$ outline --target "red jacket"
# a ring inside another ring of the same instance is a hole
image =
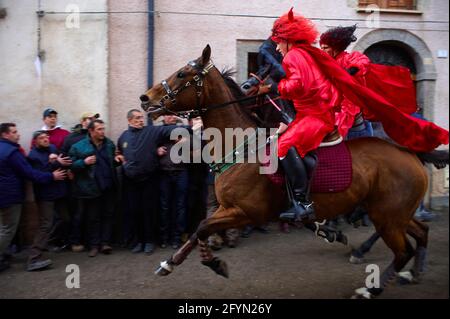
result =
[[[370,67],[371,62],[369,58],[365,55],[357,51],[350,53],[343,51],[339,55],[335,57],[336,62],[344,69],[349,69],[355,66],[359,70],[354,76],[355,80],[361,85],[366,86],[366,75]],[[336,125],[338,128],[340,134],[344,137],[348,134],[348,132],[353,126],[356,117],[361,111],[360,107],[354,104],[350,101],[344,97],[341,107],[340,111],[335,114],[336,120]]]
[[[287,53],[283,60],[283,67],[286,73],[286,78],[280,81],[278,88],[282,98],[292,100],[297,113],[294,121],[290,124],[288,129],[280,138],[278,142],[278,155],[283,158],[289,149],[294,145],[299,153],[303,158],[310,151],[316,149],[326,135],[334,130],[335,120],[334,114],[337,108],[341,103],[341,96],[336,89],[320,70],[315,62],[308,53],[297,47]]]

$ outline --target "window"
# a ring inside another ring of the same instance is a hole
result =
[[[248,55],[248,62],[247,73],[250,78],[250,73],[257,73],[258,69],[258,62],[257,64],[258,53],[256,52],[249,52]]]
[[[257,58],[260,47],[264,40],[237,40],[237,51],[236,72],[237,70],[236,79],[236,83],[242,83],[246,81],[249,77],[249,72],[257,72]]]
[[[404,10],[415,10],[417,9],[416,0],[359,0],[359,7],[366,7],[370,5],[376,5],[382,9]]]

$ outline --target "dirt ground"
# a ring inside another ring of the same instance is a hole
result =
[[[280,233],[277,224],[271,224],[269,234],[255,232],[248,238],[241,238],[239,245],[236,249],[225,248],[215,253],[228,263],[230,274],[229,280],[216,275],[211,270],[200,264],[198,251],[194,251],[189,258],[168,277],[159,277],[153,274],[160,261],[164,260],[174,251],[170,248],[158,249],[151,257],[141,254],[135,255],[126,250],[116,249],[112,255],[100,255],[95,258],[88,258],[86,253],[76,253],[66,252],[49,256],[54,262],[53,268],[46,271],[31,273],[24,271],[26,256],[15,256],[11,269],[0,273],[0,298],[173,298],[179,299],[204,298],[237,299],[280,298],[284,299],[317,298],[349,298],[355,289],[363,286],[367,275],[365,271],[367,264],[359,265],[351,265],[348,261],[350,247],[339,244],[328,244],[317,238],[309,231],[302,229],[294,229],[288,234]],[[436,211],[438,218],[430,224],[430,235],[427,273],[419,285],[401,285],[393,282],[379,298],[396,299],[415,298],[419,299],[438,298],[449,298],[449,210]],[[379,265],[383,269],[392,261],[392,254],[381,240],[367,257],[367,263]],[[373,231],[373,227],[362,227],[356,230],[349,226],[344,226],[344,230],[349,238],[350,245],[357,245],[367,238]],[[65,270],[67,264],[77,264],[80,268],[80,289],[68,289],[65,285],[67,274]]]

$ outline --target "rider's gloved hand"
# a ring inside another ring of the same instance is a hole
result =
[[[263,84],[265,85],[260,85],[258,91],[258,95],[267,94],[271,92],[272,90],[272,84]]]
[[[347,72],[351,75],[353,76],[354,75],[359,72],[359,68],[355,67],[349,67],[351,68],[347,69]]]

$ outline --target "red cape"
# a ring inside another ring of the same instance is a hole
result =
[[[398,66],[389,66],[377,64],[370,64],[369,69],[365,78],[367,87],[382,96],[391,104],[406,114],[411,114],[417,111],[416,91],[414,84],[411,78],[410,71],[406,67]],[[381,119],[374,118],[373,121],[381,121]]]
[[[310,45],[302,45],[298,46],[311,55],[321,70],[325,75],[345,97],[355,104],[368,109],[366,110],[382,122],[385,132],[397,143],[415,152],[430,152],[442,144],[449,145],[449,132],[433,123],[415,118],[409,115],[404,113],[394,106],[383,97],[374,91],[357,83],[354,78],[338,65],[328,54],[321,50]]]

